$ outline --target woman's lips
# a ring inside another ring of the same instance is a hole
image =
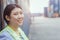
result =
[[[23,22],[23,20],[18,20],[19,23]]]

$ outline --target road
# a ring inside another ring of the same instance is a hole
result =
[[[31,18],[32,22],[31,23],[30,30],[29,33],[30,31],[29,35],[29,39],[32,40],[60,40],[60,18],[51,18],[39,17],[38,17]]]

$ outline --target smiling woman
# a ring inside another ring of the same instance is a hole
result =
[[[6,21],[7,25],[0,33],[0,40],[28,40],[28,39],[24,33],[19,27],[20,26],[24,23],[23,22],[24,17],[22,9],[19,5],[14,4],[11,4],[7,5],[4,11],[3,16],[4,20]],[[12,33],[13,33],[13,34],[12,35]]]

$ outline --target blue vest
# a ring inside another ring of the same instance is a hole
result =
[[[7,27],[3,29],[0,33],[0,40],[28,40],[28,39],[24,33],[20,28],[18,29],[20,33],[20,35],[18,35],[14,32],[16,31],[12,31],[14,30],[12,29],[8,26]]]

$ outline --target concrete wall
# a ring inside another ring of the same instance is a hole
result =
[[[22,28],[26,35],[28,36],[29,33],[30,21],[31,23],[30,18],[29,6],[29,1],[27,0],[18,0],[18,4],[23,8],[24,16],[24,22]]]

